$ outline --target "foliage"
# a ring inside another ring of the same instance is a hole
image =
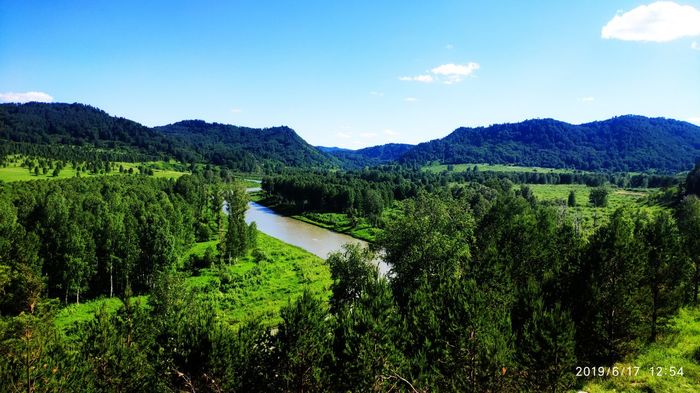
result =
[[[608,203],[608,196],[610,192],[607,188],[603,187],[596,187],[598,188],[592,189],[589,195],[589,200],[591,204],[595,207],[606,207]]]
[[[550,119],[537,119],[511,124],[502,124],[476,128],[459,128],[444,138],[420,144],[407,152],[400,158],[400,162],[424,164],[435,160],[445,163],[483,162],[497,164],[511,164],[557,168],[573,168],[585,170],[640,171],[655,169],[672,173],[685,170],[699,154],[700,128],[689,123],[661,118],[648,118],[640,116],[620,116],[608,120],[578,125],[574,125]]]

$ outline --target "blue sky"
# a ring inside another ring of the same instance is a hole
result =
[[[83,102],[150,126],[194,118],[253,127],[289,125],[311,144],[354,148],[390,142],[415,143],[441,137],[460,126],[476,126],[548,117],[579,123],[625,114],[669,117],[700,123],[700,0],[678,2],[608,1],[429,1],[129,1],[0,1],[0,101],[51,100],[55,102]]]

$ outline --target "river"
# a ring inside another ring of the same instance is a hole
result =
[[[285,242],[304,249],[324,259],[333,251],[341,250],[343,244],[352,243],[367,246],[367,242],[355,238],[288,217],[279,214],[269,208],[255,202],[249,202],[245,219],[247,223],[255,221],[258,229],[262,232]],[[388,265],[379,259],[373,261],[378,264],[380,273],[385,276],[389,270]],[[260,188],[248,188],[247,192],[254,192]]]

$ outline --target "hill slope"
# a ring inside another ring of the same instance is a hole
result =
[[[513,124],[502,124],[476,128],[459,128],[444,138],[420,144],[399,158],[402,163],[424,163],[436,160],[445,163],[480,162],[561,168],[574,168],[588,170],[638,171],[654,169],[662,171],[677,171],[688,170],[700,155],[700,127],[684,122],[661,118],[650,118],[639,116],[622,116],[607,120],[578,125],[574,125],[550,119],[530,120]]]
[[[185,158],[177,148],[173,147],[166,137],[134,121],[111,116],[99,109],[87,105],[56,103],[50,104],[33,102],[24,104],[0,104],[0,138],[3,148],[0,153],[20,152],[31,154],[37,150],[43,154],[62,152],[61,147],[91,147],[95,150],[130,150],[128,155],[155,158],[165,155]],[[85,160],[85,149],[72,149],[74,154]]]
[[[46,103],[29,103],[25,104],[0,104],[0,154],[20,153],[50,156],[61,159],[103,159],[138,160],[172,158],[185,162],[207,162],[243,171],[257,171],[264,167],[281,166],[328,166],[337,164],[339,160],[313,148],[288,127],[256,129],[199,121],[184,121],[166,126],[150,128],[130,120],[111,116],[102,110],[84,104]]]
[[[191,147],[202,155],[206,161],[219,165],[225,165],[230,162],[240,162],[244,163],[240,170],[251,171],[262,164],[304,167],[325,167],[339,162],[331,156],[319,151],[310,145],[290,128],[285,126],[260,129],[249,128],[217,123],[208,123],[201,120],[188,120],[153,128],[157,131]]]
[[[377,165],[398,160],[407,152],[414,147],[414,145],[392,143],[353,150],[335,147],[316,147],[320,150],[336,157],[342,161],[347,167],[357,167]]]

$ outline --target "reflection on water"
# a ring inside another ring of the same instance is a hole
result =
[[[246,222],[249,223],[255,220],[258,230],[285,242],[302,248],[322,258],[327,258],[328,254],[341,249],[343,244],[352,243],[367,246],[367,242],[342,234],[338,233],[278,214],[269,208],[254,202],[249,202],[246,214]],[[384,263],[377,260],[381,274],[387,274],[388,266]]]

